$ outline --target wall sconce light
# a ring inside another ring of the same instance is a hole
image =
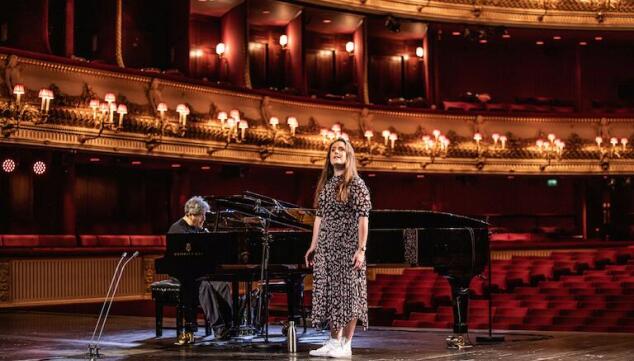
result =
[[[220,122],[221,126],[221,128],[224,128],[225,124],[225,122],[228,118],[228,116],[226,112],[219,112],[217,117]]]
[[[238,127],[241,131],[241,139],[244,140],[245,140],[245,132],[247,128],[248,130],[248,122],[245,120],[240,120]]]
[[[491,136],[493,143],[488,145],[482,143],[483,137],[480,133],[475,133],[473,137],[474,141],[476,142],[476,146],[478,157],[482,156],[485,151],[493,152],[505,150],[506,147],[507,137],[503,135],[499,135],[498,133],[493,133]]]
[[[395,133],[391,133],[389,136],[390,144],[390,148],[393,150],[395,146],[395,142],[398,138],[397,134]]]
[[[164,114],[168,109],[167,104],[162,102],[157,105],[157,111],[159,112],[161,121],[164,119]]]
[[[354,42],[350,41],[346,43],[345,48],[349,55],[352,56],[354,54],[355,46]]]
[[[279,43],[282,49],[285,50],[286,50],[288,43],[288,37],[286,34],[282,34],[279,39]]]
[[[298,126],[298,122],[296,118],[294,117],[289,117],[287,120],[287,124],[288,124],[291,131],[291,135],[294,136],[295,136],[296,129]]]
[[[97,99],[91,99],[89,103],[89,107],[92,109],[93,121],[95,121],[97,116],[97,109],[99,108],[100,104],[99,100]]]
[[[552,159],[561,159],[563,152],[564,147],[565,149],[565,143],[559,139],[553,133],[549,133],[547,137],[547,142],[539,138],[536,142],[536,147],[539,152],[539,154],[547,160],[549,166]],[[542,169],[546,169],[543,166]]]
[[[384,139],[384,145],[386,146],[388,145],[388,141],[391,134],[392,133],[388,130],[384,130],[383,132],[382,130],[382,136]]]
[[[126,113],[127,115],[127,106],[124,104],[120,104],[117,108],[117,113],[119,114],[118,127],[118,128],[122,128],[123,122],[123,118]]]
[[[327,141],[332,141],[334,140],[336,136],[335,132],[329,130],[324,128],[323,127],[320,131],[320,134],[322,138],[322,144],[326,145]]]
[[[276,128],[279,123],[279,119],[276,117],[271,117],[269,121],[270,124],[275,130]]]
[[[623,138],[619,139],[615,137],[610,138],[610,143],[611,147],[602,147],[603,141],[602,137],[598,136],[595,139],[599,153],[600,158],[602,161],[608,158],[621,158],[621,152],[625,152],[627,150],[628,138]],[[621,147],[618,146],[620,142]]]
[[[114,94],[112,93],[106,93],[104,98],[107,103],[109,104],[113,103],[116,99]]]
[[[108,119],[109,119],[108,123],[110,126],[114,126],[114,112],[116,111],[117,107],[116,103],[112,102],[114,103],[109,103],[108,108],[109,115]]]
[[[16,95],[16,104],[18,105],[20,104],[20,100],[22,95],[25,94],[25,90],[24,85],[20,84],[16,84],[14,87],[13,92],[14,95]]]
[[[99,106],[99,110],[101,113],[101,124],[103,124],[105,120],[106,114],[109,110],[109,105],[106,103],[100,103]]]
[[[203,50],[201,49],[194,49],[190,51],[190,57],[193,58],[199,58],[203,56],[204,54]]]
[[[341,132],[342,130],[340,125],[336,123],[336,124],[333,125],[331,129],[334,134],[335,137],[338,138],[341,136]]]
[[[328,136],[328,130],[323,128],[320,130],[320,134],[322,138],[322,144],[324,144],[325,146]]]
[[[372,131],[370,130],[366,130],[364,133],[364,137],[366,138],[368,143],[370,143],[372,138],[374,135]]]
[[[424,51],[423,47],[420,47],[420,46],[416,48],[415,53],[417,57],[421,60],[424,58]]]
[[[226,51],[226,47],[224,43],[221,42],[216,45],[216,53],[221,59]]]
[[[450,142],[438,129],[432,131],[433,138],[428,135],[423,135],[422,140],[423,144],[425,153],[432,158],[432,163],[436,156],[446,156]],[[479,133],[474,134],[474,138],[480,138],[481,141],[481,135],[478,137]]]
[[[179,112],[179,122],[183,128],[186,126],[187,115],[189,115],[190,111],[188,107],[184,104],[178,104],[176,110],[178,114]]]
[[[40,110],[45,113],[47,113],[49,109],[50,105],[50,100],[54,99],[54,97],[53,92],[49,89],[44,88],[39,91],[39,95],[38,95],[41,99],[41,106]]]

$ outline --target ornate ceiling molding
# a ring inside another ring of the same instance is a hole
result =
[[[416,18],[426,21],[430,20],[451,22],[478,23],[486,25],[498,25],[547,28],[621,30],[634,30],[634,2],[622,0],[590,0],[586,1],[540,0],[446,0],[439,1],[411,0],[307,0],[303,2],[337,8],[372,13],[386,13],[411,18]]]
[[[505,114],[452,114],[432,111],[424,112],[359,108],[258,95],[254,93],[218,89],[213,87],[95,69],[87,66],[61,64],[36,59],[22,58],[18,61],[25,90],[20,103],[4,89],[0,89],[0,143],[140,156],[306,168],[320,168],[324,161],[326,139],[319,130],[337,127],[348,134],[358,154],[360,168],[369,171],[428,173],[529,174],[634,174],[634,118],[563,117]],[[112,93],[117,102],[128,107],[120,125],[107,122],[107,112],[100,113],[89,106],[91,99],[103,99],[105,93]],[[248,121],[248,129],[229,129],[218,121],[219,113],[238,110],[240,119]],[[546,139],[550,133],[555,135],[567,144],[561,152],[540,149],[535,146],[537,138]],[[447,149],[427,147],[422,140],[423,136],[432,137],[435,129],[451,142]],[[50,88],[54,96],[50,110],[46,112],[38,96],[39,88]],[[176,104],[186,104],[190,112],[185,126],[177,120]],[[149,104],[158,99],[166,103],[170,110],[159,116]],[[296,133],[292,134],[285,120],[292,115],[298,122]],[[394,146],[381,136],[384,129],[395,135]],[[626,140],[626,144],[609,145],[610,138]],[[272,117],[280,118],[280,125],[274,127],[267,122]],[[375,134],[371,141],[364,137],[364,130],[373,130]],[[598,148],[595,139],[598,135],[607,143]],[[505,136],[505,147],[493,139]],[[474,136],[481,134],[481,140],[476,142]]]

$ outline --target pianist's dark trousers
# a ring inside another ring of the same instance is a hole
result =
[[[199,289],[199,302],[209,323],[216,334],[221,333],[223,328],[228,331],[232,325],[231,289],[229,282],[202,280]]]

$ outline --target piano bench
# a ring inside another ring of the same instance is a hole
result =
[[[168,327],[163,327],[163,306],[174,306],[176,309],[176,333],[177,337],[183,330],[183,326],[184,314],[183,309],[180,305],[180,283],[175,280],[169,279],[167,280],[159,281],[152,283],[150,287],[153,300],[155,301],[155,328],[156,337],[161,337],[163,333],[163,329]],[[205,318],[205,335],[208,336],[212,333],[210,325]]]

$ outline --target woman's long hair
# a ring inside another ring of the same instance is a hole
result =
[[[319,208],[319,196],[325,185],[334,175],[334,168],[330,161],[330,157],[333,145],[338,142],[344,143],[346,156],[345,168],[342,181],[338,184],[336,200],[344,203],[348,201],[349,189],[350,184],[353,178],[358,175],[356,167],[356,161],[353,147],[349,142],[342,138],[338,138],[329,145],[325,163],[319,180],[317,186],[314,198],[314,207]]]

